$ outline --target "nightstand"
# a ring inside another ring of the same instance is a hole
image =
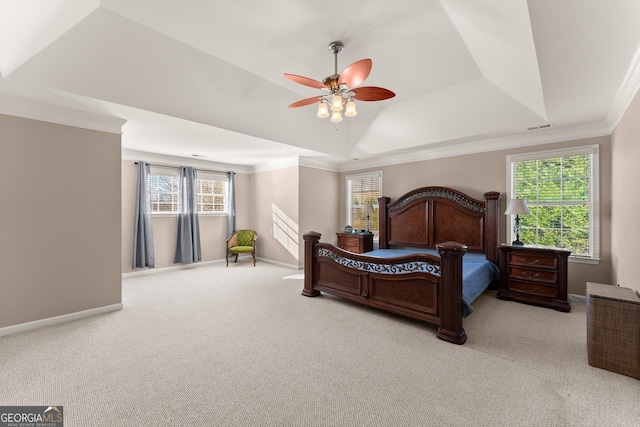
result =
[[[373,233],[337,233],[337,246],[343,249],[351,252],[360,253],[368,252],[373,250]]]
[[[567,293],[567,262],[570,251],[562,249],[523,246],[501,245],[499,249],[499,266],[501,277],[497,296],[501,299],[515,301],[554,309],[565,312],[569,312],[571,308]]]

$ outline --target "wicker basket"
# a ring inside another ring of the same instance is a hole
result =
[[[640,298],[633,289],[596,283],[587,282],[586,302],[587,308],[587,338],[588,360],[589,365],[640,379]]]

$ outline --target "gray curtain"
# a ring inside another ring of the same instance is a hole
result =
[[[231,171],[227,172],[228,180],[228,209],[229,211],[227,225],[227,238],[231,237],[231,236],[236,230],[236,222],[235,199],[235,185],[234,180],[235,172]]]
[[[181,166],[179,172],[178,214],[177,242],[174,263],[190,263],[200,261],[201,257],[197,195],[197,183],[196,170],[192,167]]]
[[[140,161],[137,179],[134,232],[133,251],[133,269],[148,267],[153,268],[155,263],[150,200],[150,164]]]

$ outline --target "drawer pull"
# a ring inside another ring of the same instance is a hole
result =
[[[524,260],[525,264],[531,265],[535,265],[539,264],[540,260],[538,259],[532,260],[534,261],[529,261],[529,260],[525,258]]]
[[[539,275],[538,273],[531,275],[529,275],[526,271],[522,271],[521,275],[524,277],[529,278],[534,278],[534,279],[539,277]]]
[[[520,286],[526,291],[532,292],[536,292],[540,291],[540,287],[537,286],[530,289],[527,285],[523,284]]]

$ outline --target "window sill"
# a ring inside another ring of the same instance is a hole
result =
[[[228,216],[228,213],[224,212],[207,212],[205,213],[198,213],[199,217],[212,216],[212,217],[217,216]],[[153,214],[152,212],[152,217],[176,217],[179,215],[178,214],[174,212],[168,213],[162,213],[154,212]]]
[[[597,265],[602,261],[598,258],[587,258],[581,257],[569,256],[568,260],[570,263],[583,264],[588,264]]]

